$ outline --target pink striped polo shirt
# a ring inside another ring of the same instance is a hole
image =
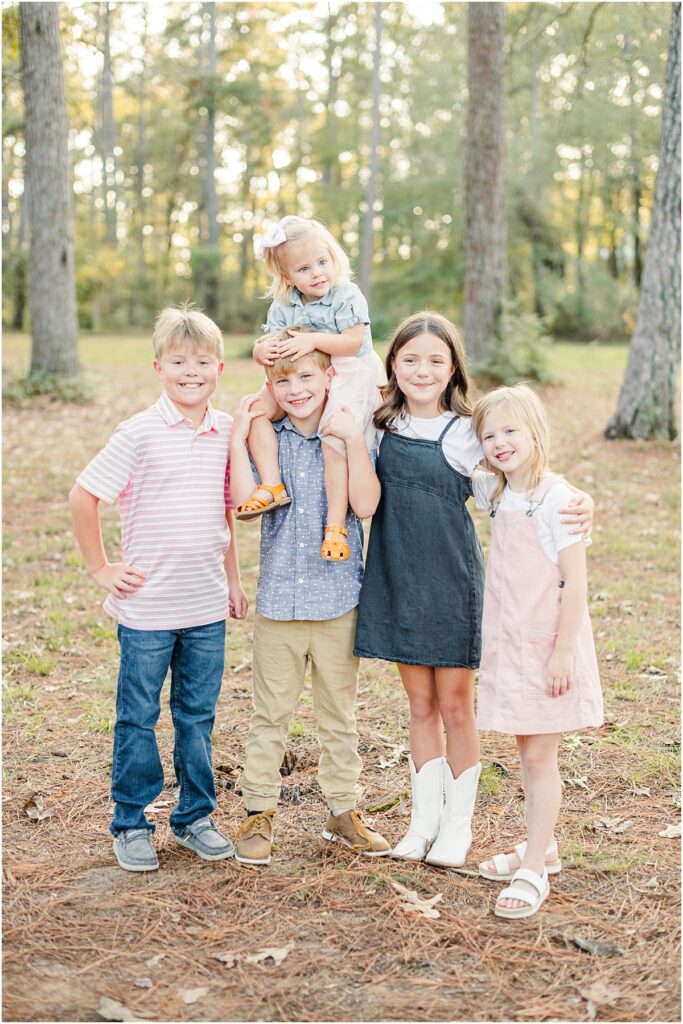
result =
[[[154,406],[119,424],[110,441],[77,478],[77,482],[91,494],[111,505],[119,499],[123,560],[144,570],[148,577],[141,590],[122,601],[110,594],[102,605],[121,625],[140,630],[172,630],[208,624],[228,617],[228,591],[223,559],[230,539],[225,510],[233,508],[229,490],[229,447],[232,417],[209,406],[199,429],[183,416],[165,392]]]

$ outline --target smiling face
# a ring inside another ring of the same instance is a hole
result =
[[[273,376],[268,382],[268,389],[278,404],[301,431],[306,434],[313,432],[317,428],[334,371],[330,368],[322,369],[307,355],[295,361],[296,372]]]
[[[288,242],[286,248],[284,276],[287,282],[298,289],[306,302],[316,301],[326,295],[335,283],[336,273],[331,254],[324,242],[311,235],[296,241]]]
[[[532,474],[532,462],[535,449],[529,434],[511,418],[510,411],[503,406],[493,409],[486,415],[481,436],[481,441],[485,456],[490,465],[503,473],[512,490],[521,491],[528,489]]]
[[[154,360],[154,368],[168,395],[182,414],[198,426],[204,417],[208,401],[215,389],[225,364],[214,355],[200,349],[196,350],[190,345],[185,345],[173,350],[165,352],[158,358]]]
[[[405,397],[407,411],[412,415],[422,418],[434,418],[442,412],[440,400],[455,369],[449,348],[445,342],[428,331],[417,335],[405,343],[395,355],[392,365],[398,387]]]

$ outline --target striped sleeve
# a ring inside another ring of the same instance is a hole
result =
[[[130,481],[137,465],[138,459],[135,442],[125,423],[121,424],[105,447],[92,460],[78,477],[77,482],[90,493],[109,504],[115,503]]]
[[[226,510],[232,510],[236,507],[231,497],[230,484],[230,460],[227,461],[224,485],[224,497]]]

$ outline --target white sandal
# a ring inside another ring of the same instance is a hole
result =
[[[521,868],[514,873],[512,880],[513,884],[502,890],[498,897],[494,910],[494,914],[499,917],[509,919],[520,919],[530,917],[537,912],[549,894],[549,885],[547,873],[544,868],[543,875],[539,875],[529,869]],[[523,901],[527,906],[514,908],[502,907],[499,902],[504,899],[512,899]],[[524,880],[536,889],[536,896],[524,889],[516,887],[513,883]]]
[[[487,880],[500,881],[513,879],[517,869],[510,870],[508,859],[513,854],[498,854],[479,864],[479,875]],[[552,840],[545,852],[546,861],[545,868],[547,875],[560,874],[562,864],[559,854],[557,842]],[[522,862],[526,852],[527,844],[525,840],[514,847],[514,851]],[[496,870],[490,871],[485,866],[491,859]]]

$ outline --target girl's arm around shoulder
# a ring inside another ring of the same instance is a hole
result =
[[[341,438],[346,444],[348,471],[348,483],[349,505],[358,518],[365,519],[373,515],[379,502],[381,491],[380,484],[367,448],[363,431],[345,406],[332,417],[324,433]]]
[[[571,495],[564,503],[563,507],[559,509],[559,514],[565,517],[560,522],[571,527],[569,532],[574,535],[581,535],[585,539],[590,538],[593,526],[594,502],[591,495],[578,489],[563,479],[563,482]]]
[[[488,471],[480,466],[476,466],[471,477],[473,494],[476,507],[482,510],[489,510],[494,489],[498,478],[495,474]]]

